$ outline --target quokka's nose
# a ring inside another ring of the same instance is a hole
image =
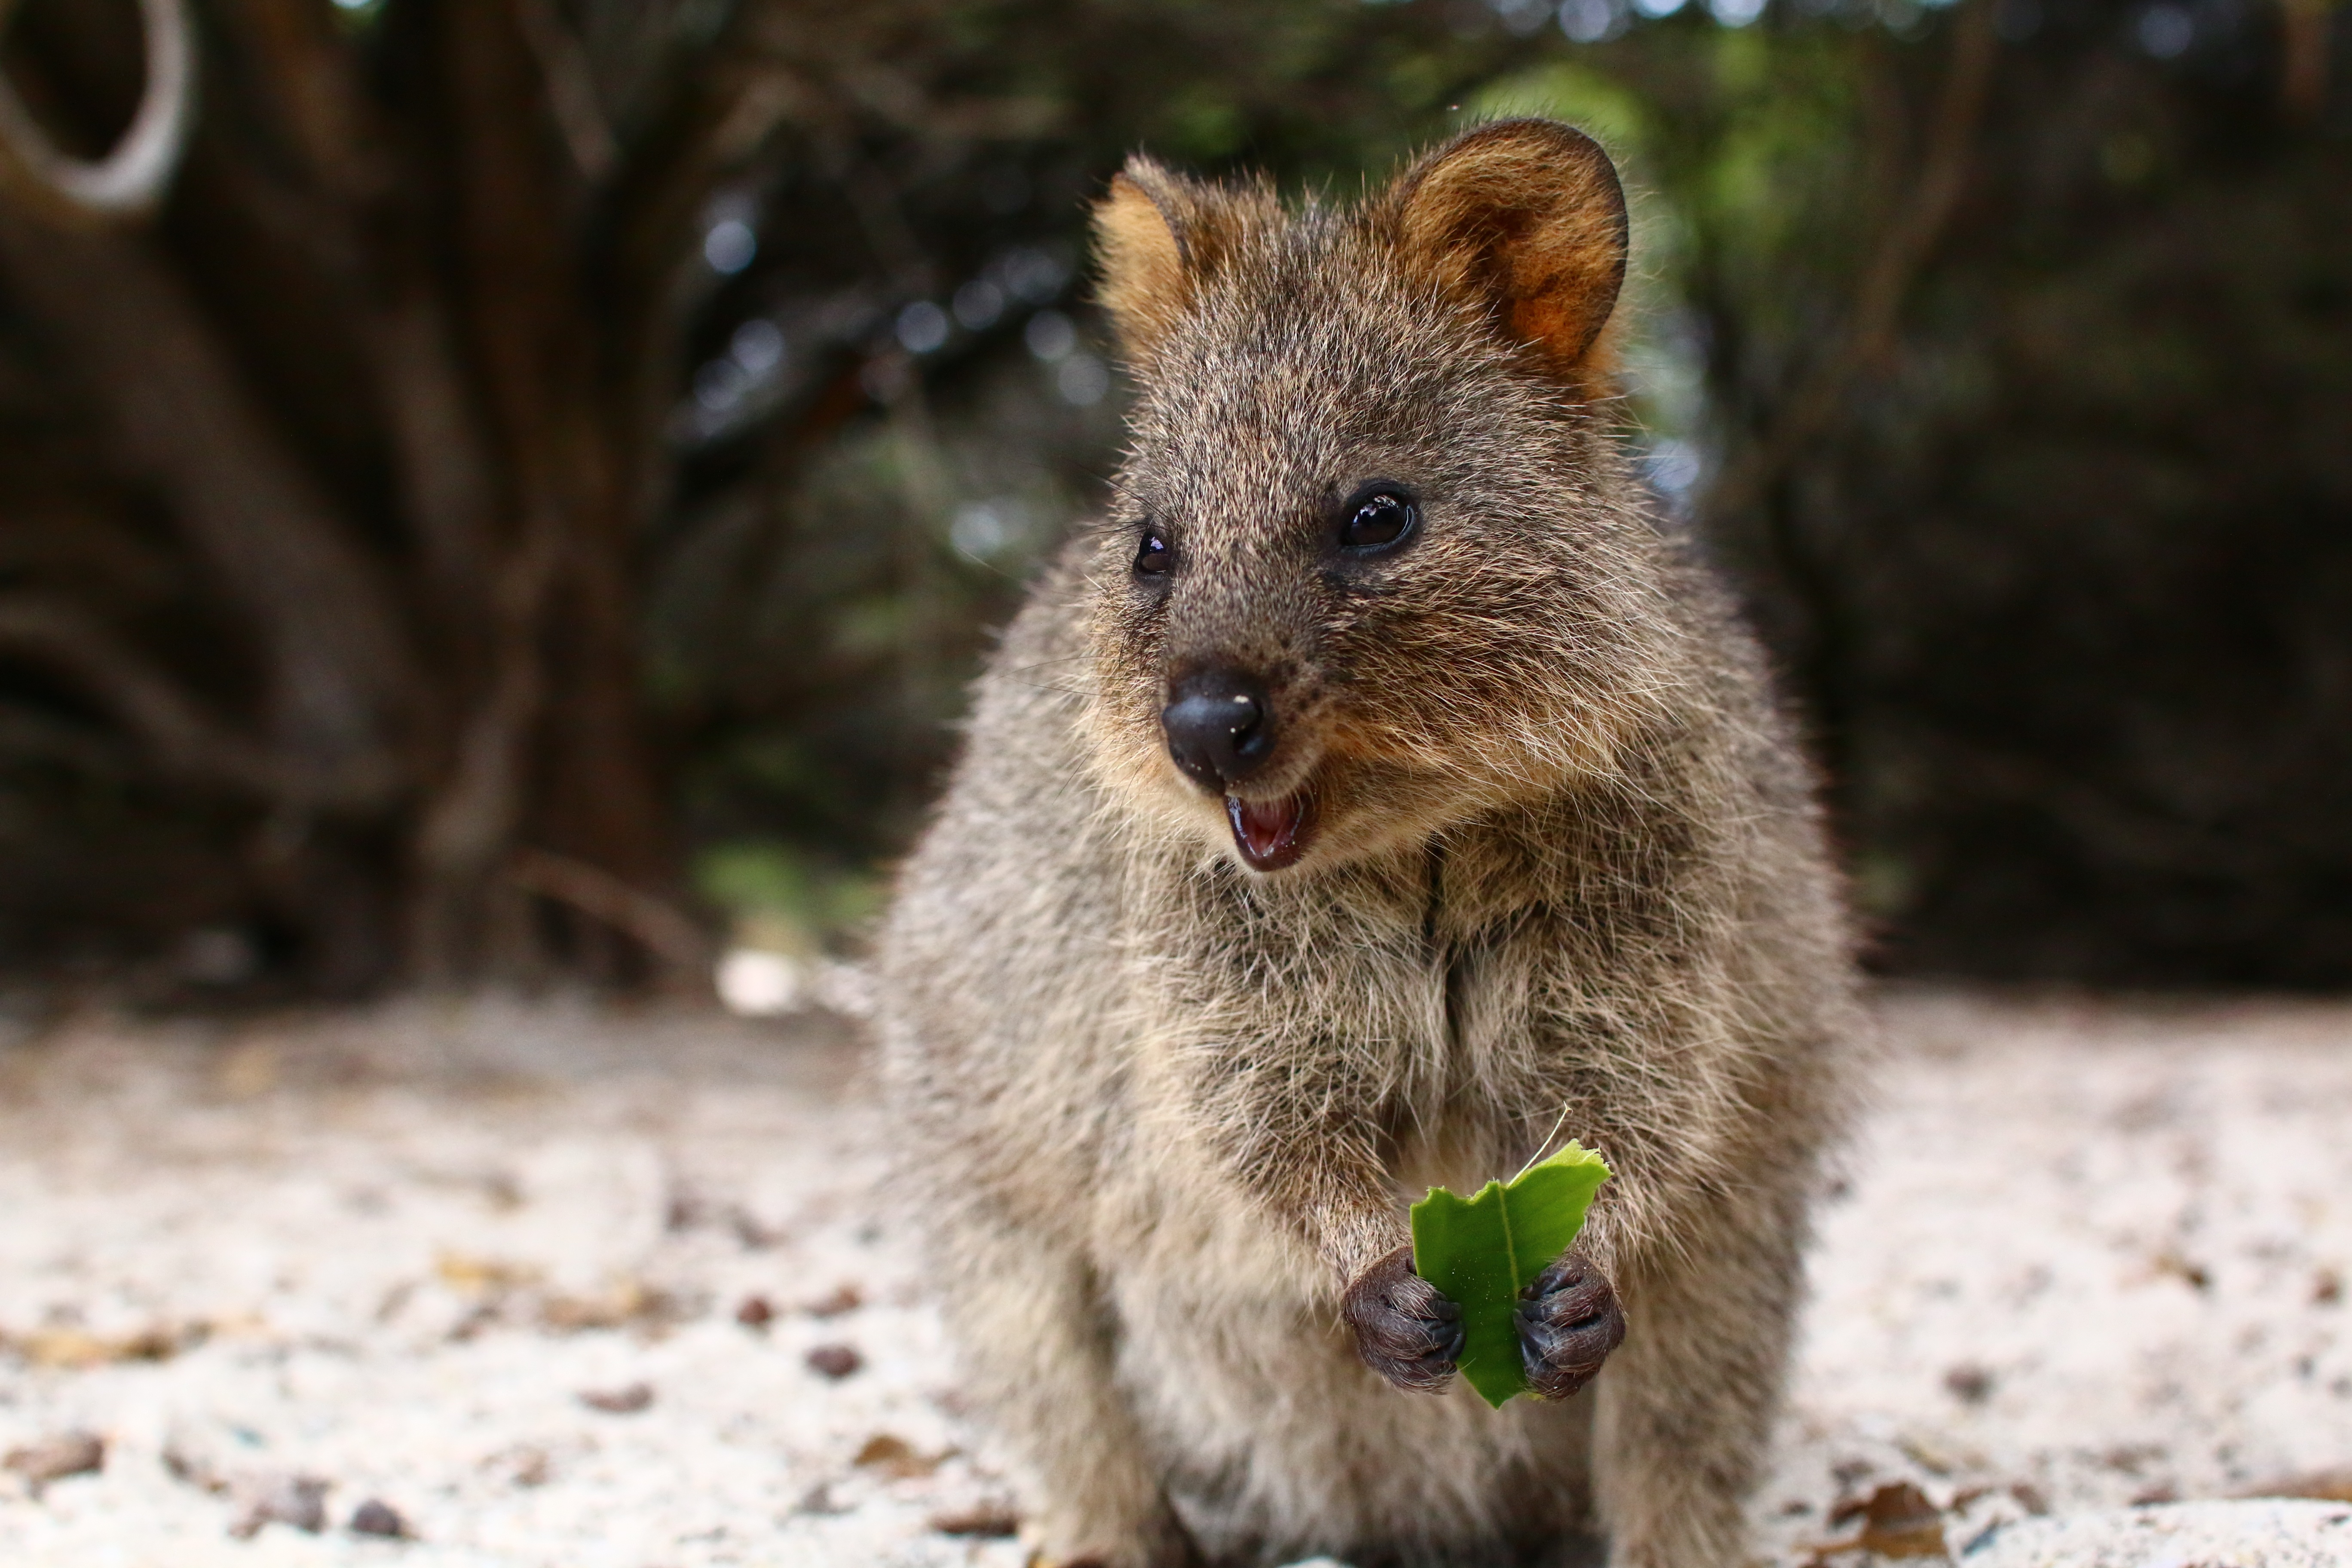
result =
[[[1171,757],[1182,771],[1205,787],[1221,794],[1261,766],[1274,751],[1275,725],[1271,704],[1261,681],[1236,669],[1212,669],[1187,678],[1176,685],[1162,713],[1162,724]]]

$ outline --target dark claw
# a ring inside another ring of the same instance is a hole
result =
[[[1587,1385],[1625,1335],[1624,1319],[1608,1279],[1587,1260],[1571,1252],[1553,1264],[1525,1290],[1515,1312],[1526,1372],[1532,1390],[1546,1398],[1565,1399]]]
[[[1434,1315],[1439,1323],[1444,1326],[1443,1359],[1458,1363],[1466,1343],[1466,1331],[1460,1305],[1448,1298],[1437,1294],[1434,1303]]]
[[[1342,1316],[1355,1331],[1360,1357],[1401,1389],[1434,1392],[1444,1387],[1454,1373],[1465,1339],[1460,1307],[1411,1271],[1411,1247],[1405,1246],[1382,1258],[1349,1287],[1341,1304]]]

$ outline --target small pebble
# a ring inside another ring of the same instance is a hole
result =
[[[745,1298],[736,1310],[735,1319],[738,1323],[753,1328],[765,1328],[776,1315],[773,1307],[764,1296],[755,1294]]]
[[[358,1505],[350,1518],[348,1528],[352,1533],[405,1540],[409,1533],[405,1521],[394,1508],[377,1499],[368,1499]]]
[[[1943,1379],[1945,1387],[1954,1397],[1969,1405],[1980,1405],[1988,1400],[1994,1390],[1996,1379],[1991,1370],[1972,1363],[1963,1363],[1948,1369]]]
[[[581,1403],[593,1409],[610,1414],[635,1414],[646,1409],[654,1401],[654,1391],[648,1384],[639,1381],[616,1389],[583,1391],[578,1396]]]
[[[518,1445],[491,1456],[482,1463],[484,1469],[517,1488],[533,1488],[545,1484],[553,1473],[551,1457],[545,1450],[530,1445]]]
[[[326,1525],[324,1500],[329,1482],[308,1475],[276,1473],[247,1478],[234,1486],[240,1508],[227,1532],[240,1541],[252,1538],[268,1523],[279,1522],[310,1533],[319,1533]]]
[[[808,1351],[804,1359],[810,1368],[826,1378],[836,1381],[848,1377],[861,1369],[865,1360],[857,1349],[845,1344],[831,1343],[814,1347]]]
[[[834,1516],[848,1511],[848,1508],[833,1498],[830,1482],[820,1482],[801,1497],[793,1510],[798,1513],[820,1516]]]

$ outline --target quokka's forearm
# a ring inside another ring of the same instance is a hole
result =
[[[1309,1247],[1323,1265],[1329,1286],[1337,1292],[1410,1237],[1407,1216],[1393,1183],[1379,1156],[1375,1125],[1369,1116],[1350,1119],[1354,1125],[1339,1127],[1262,1106],[1257,1116],[1230,1130],[1219,1151],[1231,1179],[1266,1214]]]

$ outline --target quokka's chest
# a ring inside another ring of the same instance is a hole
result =
[[[1424,1126],[1454,1112],[1486,1116],[1532,1072],[1539,1075],[1547,1041],[1560,944],[1538,912],[1500,928],[1450,933],[1423,910],[1391,903],[1370,910],[1321,908],[1284,920],[1263,909],[1213,908],[1185,925],[1182,943],[1128,948],[1138,995],[1148,997],[1156,1035],[1176,1044],[1204,1070],[1242,1072],[1271,1092],[1285,1085],[1307,1093],[1330,1089],[1355,1102],[1378,1104],[1383,1116]]]

